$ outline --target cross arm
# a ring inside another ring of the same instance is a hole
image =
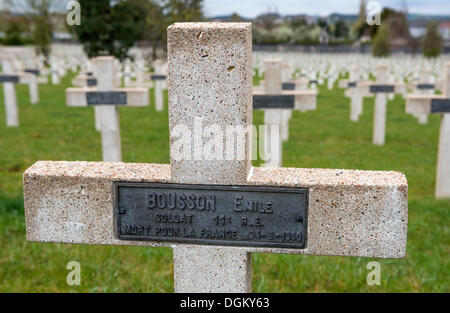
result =
[[[443,113],[437,108],[433,109],[433,100],[445,100],[446,98],[442,95],[411,94],[406,96],[406,112],[413,114],[424,114],[439,113]],[[449,102],[449,106],[448,110],[450,110],[450,100]]]
[[[17,72],[19,73],[8,74],[4,73],[0,73],[0,83],[7,82],[9,82],[21,84],[30,84],[34,78],[34,75],[30,73],[22,72]]]
[[[266,186],[300,187],[309,188],[309,197],[307,243],[306,249],[293,249],[241,247],[244,251],[257,252],[395,258],[404,257],[406,252],[407,218],[407,200],[408,190],[405,176],[397,172],[280,168],[276,169],[264,168],[253,168],[245,185]],[[170,165],[95,162],[39,161],[25,171],[23,179],[27,237],[29,241],[95,244],[149,246],[170,245],[149,241],[123,241],[116,239],[114,231],[113,182],[154,182],[171,183]]]
[[[66,101],[68,106],[88,106],[96,104],[105,104],[133,106],[147,106],[149,103],[148,88],[117,88],[110,92],[100,92],[95,88],[66,88]],[[104,103],[96,103],[99,102],[104,102],[100,100],[95,103],[89,101],[90,97],[96,97],[105,95],[105,98],[112,99]],[[115,101],[116,98],[121,101]]]

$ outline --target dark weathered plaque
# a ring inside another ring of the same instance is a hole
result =
[[[431,104],[431,113],[450,113],[450,99],[432,99]]]
[[[292,95],[253,95],[253,109],[293,109],[295,104],[295,97]]]
[[[97,84],[97,79],[93,78],[88,78],[87,81],[87,86],[96,86]]]
[[[348,86],[348,88],[352,88],[356,87],[356,82],[348,82],[347,88]]]
[[[1,74],[0,77],[0,82],[3,83],[7,82],[12,83],[18,83],[19,81],[19,77],[16,75],[11,75]]]
[[[27,73],[30,73],[36,76],[38,76],[40,73],[41,72],[37,69],[27,69],[23,70]]]
[[[109,92],[96,92],[92,91],[86,93],[87,100],[87,104],[90,105],[126,105],[127,101],[126,92],[111,91]]]
[[[115,231],[118,239],[125,240],[139,240],[235,246],[293,248],[303,249],[307,246],[308,189],[300,188],[245,186],[188,185],[178,184],[150,183],[134,183],[114,182]]]
[[[429,89],[433,89],[435,88],[434,84],[418,84],[417,87],[417,89],[427,90]]]
[[[295,83],[282,83],[282,90],[295,90]]]
[[[150,76],[151,80],[164,80],[166,79],[166,75],[159,75],[155,74]]]
[[[93,72],[87,72],[86,75],[89,76],[93,76]]]
[[[394,92],[394,86],[392,85],[371,85],[370,88],[370,92],[373,93],[387,93]]]
[[[310,79],[309,84],[318,84],[318,81],[316,80],[311,80]]]

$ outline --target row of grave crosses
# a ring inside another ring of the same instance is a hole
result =
[[[416,116],[427,116],[430,114],[439,114],[442,116],[441,120],[439,142],[435,194],[436,198],[450,198],[450,62],[445,65],[444,72],[444,78],[443,91],[442,95],[437,95],[429,93],[412,94],[407,96],[406,111]]]
[[[387,67],[382,65],[377,67],[377,82],[364,81],[360,82],[356,81],[358,74],[358,69],[354,68],[350,76],[350,81],[345,81],[348,87],[346,95],[351,97],[351,121],[358,121],[359,116],[362,112],[363,102],[363,97],[375,93],[377,97],[375,101],[374,128],[373,143],[383,145],[385,141],[386,113],[386,93],[400,93],[406,98],[406,112],[418,118],[419,124],[426,124],[428,119],[429,114],[442,114],[439,142],[435,193],[436,199],[450,198],[450,77],[450,63],[447,63],[444,69],[442,88],[442,95],[434,95],[435,85],[431,83],[431,75],[428,69],[423,70],[420,81],[409,83],[405,83],[385,84],[387,75]],[[410,89],[416,89],[416,94],[407,94],[406,91]]]
[[[66,100],[68,106],[95,106],[96,128],[101,132],[103,160],[110,162],[121,162],[122,158],[119,119],[117,106],[147,106],[149,97],[147,88],[118,88],[116,84],[116,75],[113,57],[97,57],[92,60],[94,71],[96,74],[96,85],[92,87],[88,86],[77,88],[70,88],[66,89]]]
[[[282,142],[288,140],[289,134],[289,120],[292,114],[292,110],[298,110],[303,112],[316,109],[317,89],[307,90],[308,79],[302,78],[297,80],[293,80],[288,76],[284,76],[285,80],[283,80],[283,67],[280,59],[269,59],[264,61],[265,69],[265,78],[261,83],[265,89],[257,89],[253,90],[253,110],[264,110],[264,123],[268,128],[263,140],[266,143],[274,141],[278,143],[278,147],[272,147],[271,152],[272,156],[266,161],[265,166],[272,167],[280,167],[282,163]],[[271,125],[276,125],[280,127],[271,128]],[[273,131],[279,132],[274,135]]]
[[[116,245],[131,245],[147,247],[168,246],[173,248],[175,292],[251,292],[251,253],[278,253],[391,258],[403,258],[406,252],[408,210],[407,181],[403,174],[396,172],[257,167],[251,167],[251,134],[234,142],[232,158],[210,160],[202,152],[209,137],[189,146],[189,151],[202,157],[195,159],[178,157],[180,126],[187,128],[181,135],[194,142],[196,129],[192,128],[196,119],[201,119],[204,125],[241,126],[246,130],[252,123],[252,32],[250,23],[177,23],[168,27],[168,80],[169,102],[170,164],[147,164],[92,162],[39,161],[24,172],[24,194],[27,236],[28,241]],[[77,89],[68,91],[68,97],[75,97],[74,103],[102,104],[107,113],[115,112],[115,105],[131,103],[128,90],[117,90],[113,85],[111,59],[100,58],[95,61],[99,76],[97,89]],[[170,212],[179,215],[189,213],[193,219],[182,227],[167,222],[156,222],[155,213],[167,213],[166,194],[190,195],[191,203],[178,202],[177,209]],[[267,201],[264,213],[247,213],[240,211],[240,201],[257,198]],[[277,84],[267,83],[266,94],[281,93],[280,75],[276,74]],[[272,77],[269,73],[279,62],[267,62],[267,81]],[[264,225],[263,229],[256,224],[242,223],[258,217]],[[227,227],[215,226],[216,214],[216,222],[226,223]],[[186,205],[193,210],[182,210]],[[243,159],[240,148],[244,148]]]

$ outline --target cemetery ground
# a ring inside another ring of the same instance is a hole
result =
[[[349,122],[350,99],[344,97],[344,90],[335,88],[331,91],[320,85],[316,111],[302,112],[294,111],[290,124],[290,138],[283,145],[283,167],[291,167],[393,170],[404,171],[409,182],[409,214],[407,255],[406,259],[376,259],[295,255],[253,254],[253,292],[450,292],[450,266],[448,257],[450,250],[449,224],[450,200],[440,201],[434,199],[439,122],[440,116],[431,115],[428,125],[419,125],[415,118],[405,113],[405,101],[399,96],[388,102],[386,144],[380,147],[372,144],[373,98],[364,99],[364,112],[358,123]],[[173,292],[172,252],[170,248],[95,246],[26,242],[22,187],[22,172],[37,160],[73,160],[102,161],[101,134],[94,129],[94,109],[67,107],[65,103],[65,91],[75,74],[71,73],[63,79],[60,85],[39,85],[41,102],[35,105],[29,105],[27,85],[17,85],[20,128],[6,128],[2,89],[0,87],[0,292]],[[165,92],[165,111],[156,113],[153,100],[149,107],[135,108],[120,107],[120,118],[123,158],[125,162],[169,163],[169,147],[167,99]],[[81,286],[70,286],[66,284],[67,263],[73,260],[81,263]],[[366,267],[369,261],[378,261],[381,266],[381,286],[369,286],[366,281],[369,271]],[[254,111],[254,125],[263,125],[263,111]],[[253,165],[260,165],[261,161],[255,161]]]

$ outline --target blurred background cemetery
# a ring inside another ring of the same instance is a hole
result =
[[[35,72],[39,90],[38,99],[33,99],[28,84],[16,84],[18,125],[7,125],[4,88],[0,88],[0,292],[78,292],[169,292],[173,290],[171,249],[157,249],[28,243],[25,236],[22,178],[23,171],[38,160],[73,160],[102,161],[102,146],[93,110],[66,106],[66,89],[74,86],[89,87],[89,77],[95,77],[91,59],[98,56],[115,56],[118,86],[147,88],[150,106],[139,108],[119,108],[123,162],[169,163],[169,144],[166,82],[155,77],[165,77],[167,68],[167,27],[174,22],[251,22],[253,30],[253,59],[255,92],[261,90],[264,80],[264,60],[280,59],[284,65],[283,81],[305,80],[304,89],[316,91],[313,102],[293,112],[289,120],[289,134],[282,146],[282,167],[394,170],[405,172],[409,185],[409,216],[407,258],[398,260],[378,259],[382,266],[382,282],[378,287],[366,284],[367,259],[336,257],[272,255],[254,254],[253,259],[253,291],[258,292],[278,291],[283,292],[450,292],[449,235],[450,200],[435,198],[436,171],[441,115],[430,115],[425,118],[406,110],[407,95],[416,93],[418,84],[433,84],[433,94],[445,94],[444,66],[450,59],[450,4],[445,1],[380,0],[381,25],[368,23],[368,1],[345,0],[340,8],[335,1],[316,1],[315,7],[331,7],[325,10],[307,9],[309,1],[282,1],[156,0],[85,0],[73,1],[51,0],[0,0],[0,58],[7,56],[13,64],[13,73]],[[347,82],[376,80],[376,70],[380,65],[387,66],[387,82],[404,86],[403,91],[389,93],[387,103],[385,144],[372,144],[374,97],[363,97],[363,108],[355,118],[351,117],[351,96]],[[83,266],[83,284],[69,287],[66,282],[66,263],[77,259]],[[264,124],[264,112],[254,110],[254,125]],[[259,158],[252,164],[259,167],[264,162]],[[79,5],[80,20],[74,13]]]

